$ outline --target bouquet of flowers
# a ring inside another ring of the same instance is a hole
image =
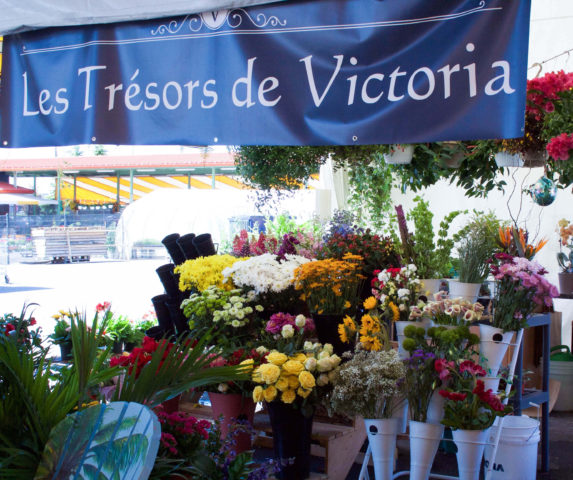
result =
[[[497,286],[493,303],[494,309],[493,326],[501,329],[505,332],[518,330],[525,327],[527,318],[538,305],[548,307],[552,306],[552,298],[558,297],[559,293],[556,287],[548,282],[543,276],[547,271],[536,262],[502,253],[498,253],[494,257],[497,262],[490,265],[490,269],[496,281]]]
[[[239,348],[231,353],[225,353],[224,355],[214,356],[210,364],[210,367],[232,366],[243,365],[249,372],[263,363],[265,352],[253,349],[247,350],[243,348]],[[251,393],[253,388],[252,382],[246,380],[241,381],[234,381],[221,383],[207,386],[206,391],[218,393],[238,393],[248,397]]]
[[[230,281],[229,283],[222,273],[224,269],[231,266],[236,262],[242,259],[229,255],[213,255],[206,257],[200,257],[192,260],[188,260],[175,268],[174,272],[180,275],[179,280],[179,290],[186,291],[193,289],[201,292],[210,286],[216,286],[222,289],[232,290],[234,287]]]
[[[430,318],[438,325],[450,325],[459,326],[468,324],[481,319],[484,309],[483,305],[479,303],[473,303],[461,298],[448,299],[445,292],[439,292],[434,295],[435,300],[427,302],[422,308],[418,306],[411,307],[410,319],[416,319],[422,317]]]
[[[226,290],[213,285],[200,292],[191,294],[190,298],[183,301],[181,305],[185,316],[189,319],[189,326],[195,337],[202,336],[211,329],[215,331],[214,343],[226,349],[232,350],[243,347],[249,348],[253,343],[257,341],[258,335],[263,326],[263,320],[261,314],[264,310],[263,306],[258,303],[254,290],[245,293],[240,289]]]
[[[499,227],[499,234],[498,245],[503,253],[506,253],[515,256],[524,257],[530,260],[547,244],[547,239],[542,239],[534,244],[528,244],[528,232],[524,229],[513,226]]]
[[[486,377],[486,371],[480,366],[470,360],[466,360],[459,362],[448,361],[438,358],[435,362],[435,370],[443,380],[449,380],[450,387],[439,391],[440,395],[446,398],[445,407],[445,416],[441,423],[454,429],[475,430],[484,430],[491,426],[497,416],[503,416],[511,412],[512,408],[503,404],[499,396],[493,394],[491,389],[486,391],[484,383],[479,377]]]
[[[321,314],[343,314],[356,300],[360,284],[364,277],[361,273],[361,257],[347,253],[342,260],[327,259],[308,262],[301,265],[294,271],[295,283],[295,289],[302,291],[301,299],[306,302],[310,312]]]
[[[232,244],[232,255],[238,257],[248,257],[260,255],[267,253],[274,253],[277,248],[278,242],[276,238],[270,235],[260,232],[258,238],[253,235],[249,236],[248,230],[242,229],[234,238]]]
[[[231,280],[238,287],[253,289],[258,296],[261,303],[270,311],[279,311],[293,306],[298,300],[294,287],[294,271],[301,265],[310,261],[308,259],[299,255],[286,254],[283,260],[279,260],[276,255],[265,253],[258,256],[238,261],[222,272],[225,279]]]
[[[560,251],[557,255],[558,262],[563,272],[573,273],[573,224],[565,219],[561,219],[558,223],[559,227],[560,245]],[[562,247],[569,249],[569,254],[562,252]]]
[[[395,350],[388,351],[361,351],[356,353],[353,358],[342,365],[332,380],[334,387],[330,395],[330,408],[338,413],[352,415],[360,415],[368,419],[391,418],[393,406],[397,404],[396,400],[401,394],[401,385],[406,374],[406,369]]]
[[[365,276],[369,277],[373,275],[374,270],[399,263],[399,256],[392,241],[389,237],[383,237],[373,233],[368,229],[364,231],[350,231],[334,232],[325,242],[317,255],[319,259],[332,258],[342,260],[345,254],[350,253],[362,257],[363,261],[362,269]]]
[[[410,357],[405,360],[406,372],[404,382],[404,389],[409,406],[411,419],[420,422],[426,422],[429,403],[434,390],[439,386],[440,382],[439,377],[434,368],[434,362],[437,356],[432,352],[418,349],[411,352]]]
[[[389,337],[386,325],[377,309],[378,303],[375,297],[371,296],[366,299],[363,303],[365,313],[361,315],[359,328],[356,323],[350,316],[346,315],[338,327],[338,331],[341,341],[345,343],[352,343],[356,338],[357,331],[359,342],[358,347],[363,350],[370,351],[388,350],[389,346]]]
[[[270,351],[266,356],[267,362],[254,369],[252,375],[253,381],[258,384],[253,391],[253,401],[258,402],[264,401],[268,402],[280,401],[286,404],[293,404],[304,410],[312,410],[325,391],[336,374],[342,359],[333,353],[332,345],[328,344],[323,345],[319,343],[306,342],[302,350],[289,355],[276,350]]]
[[[375,277],[372,282],[373,292],[374,296],[379,300],[383,310],[390,312],[394,321],[401,320],[408,320],[410,316],[410,311],[411,307],[418,305],[419,294],[421,287],[420,282],[416,274],[416,266],[412,264],[399,268],[390,268],[380,271],[374,271]]]
[[[277,349],[285,353],[290,354],[302,350],[304,345],[315,332],[315,326],[313,320],[301,314],[295,316],[287,313],[279,312],[272,315],[266,324],[262,338],[262,342],[265,346],[260,347],[263,351],[268,352],[267,346],[272,345],[274,349]]]

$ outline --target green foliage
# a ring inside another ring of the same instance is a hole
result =
[[[369,162],[359,163],[354,163],[352,167],[348,170],[350,187],[350,193],[349,202],[350,204],[365,224],[372,227],[376,231],[382,231],[387,220],[387,214],[390,210],[392,205],[391,198],[391,192],[393,179],[391,167],[385,163],[381,154],[372,156]]]
[[[19,316],[9,313],[0,316],[0,336],[6,340],[15,344],[18,349],[23,351],[37,359],[47,350],[42,346],[41,332],[41,327],[31,328],[37,323],[32,314],[28,314],[30,308],[37,304],[25,304]]]
[[[126,316],[117,316],[119,317],[114,317],[109,320],[106,331],[113,341],[118,342],[130,342],[134,341],[135,335],[135,331],[134,327],[130,321]]]
[[[492,258],[494,254],[498,249],[498,245],[499,229],[502,223],[495,215],[492,211],[485,214],[482,212],[474,212],[473,217],[468,224],[460,230],[456,236],[458,240],[457,249],[457,258],[455,262],[455,266],[458,273],[460,282],[471,283],[482,283],[487,277],[489,273],[489,268],[488,259]]]
[[[286,234],[295,234],[303,232],[307,233],[308,232],[312,233],[313,237],[317,238],[322,235],[323,227],[320,222],[316,219],[309,220],[301,223],[297,222],[296,218],[289,215],[288,212],[283,212],[275,217],[274,219],[267,218],[265,222],[265,228],[268,236],[272,236],[280,240]]]
[[[71,342],[71,327],[70,323],[66,320],[62,318],[63,319],[58,319],[54,328],[54,332],[49,337],[55,345],[59,345],[63,343]]]

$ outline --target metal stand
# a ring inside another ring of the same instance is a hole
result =
[[[509,370],[509,378],[516,377],[514,382],[516,393],[514,401],[514,410],[516,415],[521,415],[522,405],[524,401],[539,403],[545,402],[542,407],[542,429],[541,433],[542,451],[542,472],[548,471],[548,385],[549,363],[549,330],[550,318],[549,314],[531,316],[528,320],[528,327],[539,326],[544,326],[543,359],[544,363],[543,392],[533,395],[531,400],[528,396],[522,396],[521,391],[522,379],[523,329],[517,332],[515,343],[509,343],[513,350]],[[500,417],[497,426],[496,436],[494,442],[490,444],[494,447],[491,456],[491,460],[485,475],[485,480],[490,478],[503,426],[504,417]],[[371,456],[371,449],[369,445],[365,454],[358,480],[370,480],[367,467]],[[441,480],[455,480],[460,477],[430,473],[429,477]],[[394,472],[393,479],[409,474],[409,471]],[[505,393],[509,395],[512,384],[507,381]],[[507,397],[503,402],[507,404]]]

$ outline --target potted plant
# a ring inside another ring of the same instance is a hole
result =
[[[464,360],[460,362],[436,362],[435,367],[437,372],[445,379],[449,380],[449,387],[441,389],[439,393],[445,400],[445,414],[442,423],[453,429],[453,437],[458,449],[457,455],[459,478],[465,480],[478,480],[484,449],[488,436],[488,432],[496,417],[506,415],[512,411],[511,407],[503,404],[500,397],[485,389],[485,385],[481,377],[485,376],[486,372],[481,366],[470,360]]]
[[[125,344],[134,340],[134,328],[129,319],[125,316],[116,316],[118,317],[111,316],[111,318],[107,323],[106,332],[113,344],[112,351],[116,354],[121,353]]]
[[[558,222],[560,239],[559,242],[560,250],[557,256],[558,263],[562,271],[559,274],[559,279],[560,291],[562,294],[571,295],[573,294],[573,223],[570,223],[567,219],[563,219]],[[562,251],[564,248],[569,250],[568,254]]]
[[[293,351],[287,355],[279,350],[272,350],[266,356],[267,361],[254,370],[252,376],[253,381],[258,384],[253,391],[253,401],[258,402],[265,402],[268,410],[273,432],[273,442],[275,458],[280,466],[279,478],[283,480],[296,480],[308,478],[310,469],[310,439],[314,410],[317,403],[323,399],[331,387],[330,383],[341,361],[340,357],[333,353],[333,347],[329,344],[324,345],[307,341],[302,349]],[[285,332],[290,335],[291,329],[287,328]]]
[[[487,213],[475,212],[473,218],[456,234],[457,244],[457,256],[455,264],[458,275],[457,281],[452,281],[449,285],[451,297],[462,297],[474,303],[477,299],[481,285],[489,274],[489,266],[488,261],[497,250],[497,242],[500,222],[492,212]]]
[[[418,270],[418,276],[422,283],[422,294],[432,295],[441,289],[441,279],[451,277],[452,263],[451,253],[454,246],[454,239],[449,236],[449,230],[454,219],[460,215],[463,211],[451,211],[440,223],[440,227],[436,236],[433,225],[433,214],[429,208],[429,203],[421,197],[414,197],[415,206],[405,215],[401,206],[396,206],[397,221],[401,242],[398,242],[398,237],[394,231],[395,240],[401,246],[400,253],[403,262],[415,264]],[[412,232],[408,231],[407,220],[412,221],[414,228]]]
[[[32,313],[28,313],[30,307],[37,304],[25,304],[19,316],[11,313],[6,313],[0,316],[0,339],[3,341],[9,341],[16,346],[18,350],[28,354],[36,363],[41,355],[47,351],[47,348],[43,347],[41,335],[41,327],[37,326],[37,322]]]
[[[406,371],[404,364],[399,358],[395,350],[382,350],[378,351],[359,351],[348,361],[343,364],[333,378],[332,382],[334,387],[329,397],[330,408],[335,412],[352,416],[361,415],[364,419],[367,435],[371,448],[376,480],[392,479],[396,439],[399,429],[399,418],[393,416],[395,410],[403,400],[401,387]]]
[[[49,337],[54,345],[59,345],[61,353],[61,357],[62,361],[67,361],[72,359],[72,349],[71,326],[70,322],[67,319],[72,317],[72,313],[60,309],[59,313],[52,316],[56,321],[53,332]]]

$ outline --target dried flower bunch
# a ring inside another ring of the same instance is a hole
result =
[[[331,409],[338,413],[350,415],[360,415],[366,418],[374,419],[391,417],[393,408],[400,400],[402,393],[400,386],[407,370],[394,349],[389,351],[361,351],[356,353],[351,360],[344,363],[336,374],[333,379],[334,388],[329,397]]]

